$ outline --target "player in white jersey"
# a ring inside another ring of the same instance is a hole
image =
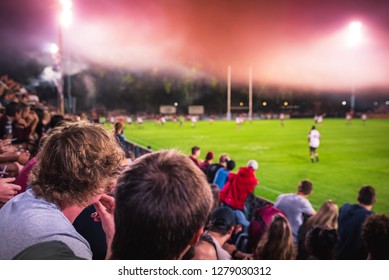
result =
[[[193,116],[191,117],[192,127],[195,127],[197,122],[197,117],[195,116]]]
[[[323,115],[319,115],[317,118],[317,122],[318,124],[322,124],[323,120]]]
[[[162,126],[164,126],[166,123],[166,119],[163,115],[160,120]]]
[[[364,126],[367,119],[367,116],[364,112],[361,116],[361,121],[362,119]]]
[[[352,120],[352,114],[351,113],[347,113],[346,116],[346,125],[350,125]]]
[[[284,123],[285,117],[284,113],[281,113],[279,116],[281,126],[284,127]]]
[[[142,117],[138,116],[137,119],[137,124],[139,128],[142,128],[143,126],[143,121]]]
[[[126,119],[127,123],[130,125],[131,125],[133,121],[131,116],[128,116]]]
[[[310,151],[310,154],[311,162],[314,163],[314,161],[318,162],[319,160],[317,149],[319,147],[320,143],[320,134],[318,130],[317,131],[315,126],[312,126],[312,128],[308,135],[308,139]]]

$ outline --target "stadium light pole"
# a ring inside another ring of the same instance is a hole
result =
[[[227,84],[228,82],[227,89],[227,113],[226,118],[227,120],[231,120],[231,66],[228,66],[227,77]]]
[[[354,21],[349,24],[349,39],[348,37],[349,43],[350,48],[354,48],[360,43],[361,39],[361,31],[362,23],[358,21]],[[352,85],[350,103],[350,108],[352,113],[354,112],[355,108],[355,67],[352,67]],[[353,58],[353,63],[355,60],[355,54],[351,57]]]
[[[59,105],[61,114],[64,114],[65,110],[64,109],[64,84],[62,64],[63,52],[63,28],[69,28],[72,22],[73,18],[73,14],[72,10],[73,4],[71,0],[59,0],[59,22],[58,47],[58,51],[59,61],[58,70],[60,73],[60,79],[58,87]]]
[[[252,89],[253,91],[252,84],[252,67],[250,67],[249,70],[249,120],[252,120],[252,96],[253,92]]]

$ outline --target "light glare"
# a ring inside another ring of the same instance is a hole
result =
[[[73,20],[72,5],[73,5],[71,0],[60,0],[61,7],[60,22],[63,27],[68,28],[69,28]]]
[[[350,46],[354,46],[358,44],[361,40],[361,31],[362,23],[358,21],[354,21],[349,24],[349,44]]]
[[[57,44],[53,43],[51,44],[50,45],[49,50],[51,54],[57,54],[59,52],[59,48]]]

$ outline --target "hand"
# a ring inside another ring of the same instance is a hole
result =
[[[226,243],[223,244],[223,249],[225,249],[230,255],[236,250],[237,250],[236,246],[232,244]]]
[[[21,189],[21,187],[17,185],[13,184],[10,183],[16,179],[14,178],[0,178],[0,202],[5,203],[7,202],[17,194]]]
[[[111,245],[115,232],[114,216],[115,204],[115,200],[113,197],[103,194],[100,199],[100,200],[93,204],[97,211],[90,216],[97,222],[101,221],[103,230],[106,234],[107,250],[106,260],[111,256]]]
[[[20,154],[18,157],[18,161],[21,165],[25,165],[28,161],[30,158],[30,153],[27,151],[25,151],[21,153]]]

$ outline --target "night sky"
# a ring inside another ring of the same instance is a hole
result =
[[[64,53],[79,59],[112,67],[125,67],[133,71],[169,70],[179,74],[205,76],[225,79],[228,64],[232,66],[233,82],[247,83],[248,78],[248,68],[252,67],[255,82],[308,88],[341,90],[349,89],[353,80],[359,88],[389,88],[389,0],[383,0],[325,0],[261,0],[160,0],[74,0],[74,21],[71,27],[63,32]],[[20,59],[32,55],[47,64],[50,57],[46,50],[49,43],[58,41],[58,25],[56,0],[1,0],[0,5],[0,50],[4,55],[11,51],[20,53]],[[347,44],[348,24],[355,19],[362,22],[362,42],[351,49]]]

